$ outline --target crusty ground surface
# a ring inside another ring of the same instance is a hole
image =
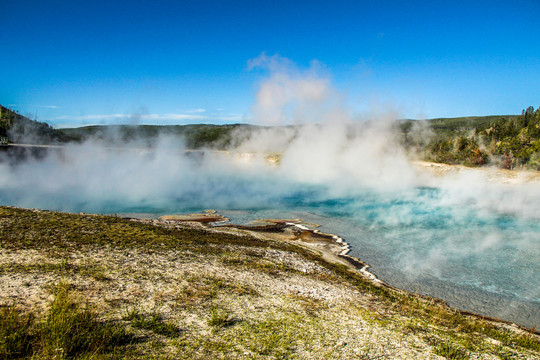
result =
[[[21,248],[13,249],[0,248],[0,303],[45,312],[52,298],[50,288],[59,282],[70,283],[75,294],[99,310],[102,319],[124,321],[126,313],[135,310],[144,314],[159,313],[165,321],[181,329],[181,335],[171,338],[144,330],[131,328],[143,341],[133,345],[125,357],[132,357],[202,359],[229,358],[366,359],[384,358],[393,359],[443,359],[436,345],[449,341],[440,327],[427,321],[408,317],[381,303],[376,296],[334,276],[328,269],[291,251],[223,244],[210,253],[163,249],[127,248],[111,246],[75,245],[71,248],[47,251]],[[266,234],[232,228],[212,229],[207,230],[255,236],[299,243],[301,239],[291,240],[291,234]],[[314,251],[324,251],[327,261],[341,261],[325,241],[304,241]],[[482,350],[463,350],[471,359],[499,359],[491,347],[487,346]],[[230,322],[225,327],[216,327],[208,320],[218,311],[226,312]],[[508,352],[517,358],[540,359],[540,355],[532,351],[516,351],[509,348]],[[135,220],[166,227],[183,226],[203,227],[198,223],[180,224],[150,220]],[[486,343],[497,347],[504,346],[493,339],[487,339]],[[507,326],[515,332],[522,331],[514,326]]]

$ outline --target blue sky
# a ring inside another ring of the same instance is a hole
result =
[[[488,1],[391,1],[379,0],[357,1],[132,1],[20,1],[0,0],[1,25],[0,34],[0,104],[56,126],[70,126],[94,123],[222,123],[249,122],[258,86],[270,74],[264,69],[249,70],[248,61],[264,54],[286,58],[300,74],[316,60],[323,75],[342,96],[344,105],[352,111],[364,111],[374,105],[394,108],[400,117],[422,118],[519,113],[524,107],[540,105],[540,0]]]

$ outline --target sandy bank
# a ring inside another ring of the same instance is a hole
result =
[[[453,165],[421,161],[414,161],[413,164],[420,173],[437,177],[448,177],[464,175],[474,175],[483,178],[487,181],[493,183],[508,184],[519,185],[517,184],[540,183],[540,171],[528,170],[509,170],[492,167],[478,167],[474,168],[461,165]]]

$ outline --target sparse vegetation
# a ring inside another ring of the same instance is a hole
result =
[[[428,338],[429,343],[433,346],[435,354],[443,356],[447,359],[456,360],[469,359],[467,351],[457,346],[452,342],[444,341],[434,338]]]
[[[53,299],[48,308],[47,312],[44,316],[38,317],[32,311],[24,313],[13,306],[1,309],[0,314],[0,359],[14,359],[30,357],[35,358],[76,358],[106,353],[113,353],[117,347],[128,344],[130,338],[122,325],[97,319],[99,314],[92,309],[90,305],[77,299],[71,291],[69,284],[61,283],[53,287]]]
[[[449,359],[466,358],[540,358],[540,344],[538,336],[515,327],[495,323],[459,313],[441,303],[379,286],[342,265],[326,262],[316,253],[292,243],[278,242],[254,237],[245,232],[241,235],[183,226],[154,225],[150,222],[132,221],[110,216],[80,215],[0,207],[0,281],[1,285],[0,358],[177,358],[181,359],[212,358],[315,358],[422,358],[437,354]],[[299,271],[306,264],[317,270]],[[19,287],[5,287],[15,280]]]
[[[230,326],[234,323],[234,319],[228,310],[221,307],[213,307],[210,312],[210,315],[207,321],[208,325],[215,328],[222,328]]]
[[[144,314],[135,308],[127,312],[126,317],[125,315],[124,320],[130,321],[134,327],[151,331],[156,334],[157,334],[172,338],[177,337],[181,333],[181,329],[180,329],[172,323],[164,320],[162,315],[155,311],[149,314]]]

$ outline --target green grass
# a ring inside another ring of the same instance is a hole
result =
[[[319,329],[319,324],[312,320],[307,319],[293,312],[284,312],[282,317],[266,317],[261,319],[236,323],[232,322],[232,315],[226,310],[219,308],[213,310],[208,320],[208,324],[218,330],[213,337],[202,334],[190,337],[180,338],[177,344],[180,353],[178,357],[184,359],[219,359],[237,358],[241,355],[249,354],[247,358],[290,359],[301,359],[295,352],[301,346],[310,345],[311,337],[305,330],[313,331],[318,334],[315,329]]]
[[[32,348],[32,344],[34,341],[34,335],[31,330],[35,320],[33,314],[29,313],[24,314],[13,306],[0,308],[0,359],[13,359],[23,357],[31,354]]]
[[[319,315],[322,309],[328,309],[328,305],[324,301],[305,295],[291,294],[290,297],[293,301],[299,302],[303,309],[305,313],[309,316],[315,317]]]
[[[172,323],[165,321],[162,315],[157,312],[153,312],[149,314],[144,314],[139,311],[140,310],[134,309],[129,310],[124,318],[124,319],[130,322],[136,328],[148,330],[160,335],[172,338],[176,337],[181,334],[182,330]]]
[[[13,263],[0,265],[0,274],[15,273],[56,273],[62,275],[77,274],[86,277],[90,277],[98,281],[109,281],[110,279],[105,268],[99,265],[93,264],[83,264],[79,265],[71,263],[65,259],[59,262],[45,262],[21,264]]]
[[[39,318],[32,312],[23,313],[14,307],[3,308],[0,312],[0,359],[14,359],[30,357],[35,358],[83,358],[100,354],[107,354],[114,353],[119,346],[123,346],[130,342],[131,338],[122,325],[100,320],[99,315],[89,304],[82,302],[73,294],[69,285],[65,283],[61,283],[53,287],[53,299],[46,314]]]
[[[435,338],[428,338],[428,342],[433,346],[435,354],[445,357],[446,359],[455,360],[470,359],[470,357],[467,352],[467,351],[455,345],[455,343],[447,341],[443,341]]]
[[[233,325],[235,321],[233,316],[228,310],[221,307],[215,307],[211,309],[210,314],[207,320],[207,324],[212,327],[217,328],[224,328]]]
[[[40,350],[43,354],[51,356],[70,357],[83,353],[99,353],[109,351],[126,340],[126,334],[123,327],[110,323],[98,321],[98,313],[87,304],[81,303],[70,293],[68,284],[60,284],[57,288],[54,299],[44,320],[39,324],[40,344]]]
[[[180,250],[184,249],[203,253],[216,254],[221,252],[221,248],[224,244],[254,247],[269,247],[269,242],[245,236],[237,236],[229,234],[220,234],[187,227],[178,229],[174,228],[164,228],[138,222],[133,222],[113,216],[85,215],[51,212],[41,212],[12,208],[0,207],[0,246],[7,249],[41,249],[51,251],[71,250],[74,244],[79,245],[115,246],[122,248],[143,248],[148,250],[176,248]]]
[[[177,298],[178,306],[184,308],[191,308],[205,305],[210,301],[219,297],[220,293],[226,293],[233,294],[236,296],[260,296],[259,292],[250,286],[236,282],[230,281],[216,276],[208,275],[189,276],[185,279],[188,284],[181,288]]]

